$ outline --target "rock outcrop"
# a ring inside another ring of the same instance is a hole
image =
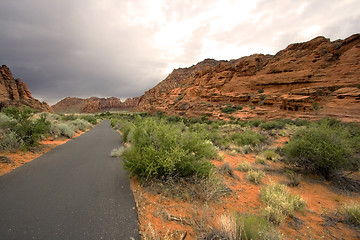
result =
[[[131,109],[137,106],[139,98],[128,98],[123,102],[119,99],[115,97],[105,98],[92,97],[85,99],[73,97],[68,97],[51,106],[55,112],[62,113],[93,113],[106,111],[111,110],[126,110]]]
[[[319,118],[326,116],[338,118],[348,121],[360,121],[360,34],[355,34],[344,40],[331,41],[323,37],[318,37],[307,42],[292,44],[275,55],[256,54],[238,59],[227,61],[219,61],[208,59],[188,68],[180,68],[175,70],[164,80],[141,96],[137,107],[142,111],[157,112],[163,112],[168,114],[183,115],[192,117],[205,115],[216,118],[227,118],[234,117],[243,119],[254,118]],[[222,108],[235,106],[239,109],[240,104],[242,108],[231,115],[222,112]]]
[[[39,100],[33,98],[26,84],[19,79],[14,79],[14,78],[10,70],[7,66],[4,65],[0,67],[0,110],[4,107],[14,106],[18,107],[27,106],[33,109],[41,111],[53,111],[48,104],[44,102],[40,102]]]

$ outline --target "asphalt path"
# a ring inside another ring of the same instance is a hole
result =
[[[29,239],[64,240],[117,239],[121,240],[132,239],[139,239],[137,213],[133,195],[129,183],[128,175],[124,171],[119,159],[110,157],[111,150],[118,147],[122,144],[120,135],[111,128],[108,121],[104,121],[91,130],[74,139],[56,148],[36,159],[0,177],[0,239],[29,240]]]

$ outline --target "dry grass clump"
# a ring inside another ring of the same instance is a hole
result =
[[[207,178],[201,178],[194,176],[193,177],[181,178],[177,177],[160,179],[154,179],[143,182],[143,186],[150,191],[160,193],[166,197],[174,197],[179,199],[183,201],[193,201],[208,202],[217,201],[223,196],[230,194],[231,190],[227,187],[221,179],[214,176]]]
[[[219,169],[219,171],[223,174],[225,174],[235,179],[238,179],[238,177],[234,172],[234,170],[230,167],[229,163],[225,162]]]
[[[264,217],[278,226],[287,216],[293,215],[294,211],[301,210],[305,208],[306,203],[303,198],[297,195],[290,193],[286,186],[282,184],[272,183],[262,188],[260,193],[260,197],[262,201],[266,206],[263,211]]]
[[[252,182],[256,184],[260,184],[262,180],[265,175],[265,173],[264,172],[260,170],[261,171],[257,171],[250,169],[248,172],[248,179]]]
[[[252,169],[252,168],[247,162],[244,161],[242,162],[238,165],[237,171],[238,170],[242,172],[246,172]]]
[[[346,218],[352,223],[358,225],[360,225],[360,204],[352,202],[350,203],[345,204],[343,208],[345,213]]]
[[[267,221],[264,217],[260,216],[252,215],[246,215],[237,213],[230,215],[222,215],[219,220],[220,226],[220,230],[215,238],[204,238],[207,239],[218,239],[241,240],[248,240],[253,239],[266,240],[275,240],[282,239],[280,233],[275,229],[271,223]],[[212,233],[213,237],[216,234]]]

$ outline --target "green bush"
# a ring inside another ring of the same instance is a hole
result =
[[[257,145],[264,141],[265,139],[265,137],[260,134],[250,130],[248,130],[241,133],[233,133],[230,137],[231,141],[238,146],[247,145]]]
[[[256,119],[254,119],[249,122],[250,124],[251,125],[255,127],[257,127],[262,123],[265,121],[258,119],[254,118]]]
[[[281,129],[285,127],[285,122],[283,121],[277,120],[273,120],[275,121],[270,121],[261,123],[259,126],[263,129],[267,130],[274,129]]]
[[[237,109],[233,107],[228,106],[223,108],[220,110],[224,113],[229,114],[234,113]]]
[[[142,179],[156,178],[174,176],[188,176],[195,175],[199,177],[207,177],[213,172],[213,166],[211,162],[205,160],[205,158],[211,158],[216,156],[216,152],[212,143],[203,139],[200,134],[186,130],[176,125],[165,123],[164,121],[148,118],[146,119],[137,119],[135,125],[130,131],[130,138],[131,146],[123,152],[124,168],[128,171]]]
[[[65,121],[72,121],[78,118],[78,116],[71,114],[66,114],[62,116],[61,119]]]
[[[97,123],[97,118],[95,116],[89,115],[84,115],[86,116],[81,116],[81,119],[83,119],[88,122],[92,125],[96,125]]]
[[[7,122],[3,130],[3,134],[8,134],[6,133],[14,132],[18,140],[20,145],[24,145],[26,147],[37,146],[41,137],[49,133],[50,129],[50,122],[46,118],[46,114],[42,114],[36,119],[32,119],[35,112],[31,108],[24,107],[21,109],[13,107],[3,108],[2,112],[9,117],[14,120]]]
[[[295,135],[285,147],[286,154],[289,161],[298,165],[310,172],[321,175],[328,179],[336,172],[340,170],[353,167],[356,161],[352,156],[354,150],[352,147],[352,138],[347,129],[338,124],[331,121],[323,120],[321,123],[311,125],[309,128],[297,131]]]
[[[86,121],[82,119],[76,119],[71,122],[71,123],[73,127],[73,129],[82,131],[86,131],[88,129],[89,125],[90,124]]]

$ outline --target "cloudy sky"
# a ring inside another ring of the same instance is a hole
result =
[[[359,0],[233,0],[71,0],[0,0],[0,65],[8,65],[16,77],[24,80],[35,97],[53,104],[67,96],[89,97],[93,96],[106,97],[115,96],[123,99],[141,95],[166,77],[174,68],[190,66],[206,58],[212,58],[220,60],[230,60],[255,53],[274,54],[291,43],[306,41],[320,35],[325,36],[333,40],[345,38],[360,31],[360,4]]]

